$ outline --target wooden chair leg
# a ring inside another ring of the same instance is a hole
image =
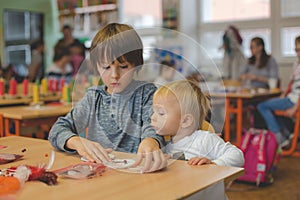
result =
[[[297,142],[298,144],[298,138],[300,126],[300,118],[299,120],[296,116],[296,119],[294,129],[294,136],[292,140],[292,143],[289,149],[285,150],[282,151],[282,155],[287,156],[293,156],[300,157],[300,152],[296,152]]]
[[[3,116],[4,115],[0,114],[0,137],[4,137],[5,136],[4,132],[5,130],[4,129],[4,125]]]

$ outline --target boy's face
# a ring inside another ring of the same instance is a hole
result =
[[[116,60],[111,64],[107,66],[99,67],[98,66],[98,70],[101,76],[103,82],[107,87],[107,91],[109,94],[122,92],[130,83],[132,80],[134,73],[134,66],[131,64],[127,62],[121,63]]]
[[[152,127],[156,130],[157,134],[162,135],[168,135],[172,136],[176,135],[180,127],[181,119],[181,110],[180,105],[175,95],[173,94],[169,94],[165,97],[158,96],[154,96],[153,103],[153,113],[151,117],[151,123]]]
[[[296,43],[295,51],[298,58],[300,61],[300,43]]]

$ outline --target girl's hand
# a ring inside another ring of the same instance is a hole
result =
[[[99,143],[91,141],[82,137],[74,136],[67,140],[66,145],[67,148],[75,150],[79,153],[78,154],[84,157],[89,161],[98,163],[107,162],[111,161],[111,160],[108,155],[109,152],[112,152],[112,149],[104,149]]]
[[[189,165],[197,165],[212,164],[216,164],[214,163],[210,160],[204,157],[195,157],[188,160],[188,162]]]
[[[137,166],[142,163],[143,159],[145,159],[145,163],[143,168],[142,171],[145,172],[151,172],[163,169],[167,166],[167,156],[166,158],[161,150],[160,150],[158,142],[155,139],[151,138],[146,138],[140,143],[139,147],[136,161],[133,165],[133,166]]]
[[[248,74],[247,78],[251,80],[258,80],[258,77],[256,75],[252,74]]]
[[[240,76],[240,78],[242,81],[246,79],[247,78],[247,74],[244,74]]]

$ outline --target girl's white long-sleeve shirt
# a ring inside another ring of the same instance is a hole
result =
[[[199,130],[190,135],[185,137],[179,141],[175,143],[169,143],[166,147],[166,152],[173,154],[181,152],[184,153],[185,159],[189,160],[194,157],[205,157],[209,159],[218,165],[226,166],[241,167],[244,165],[244,156],[241,150],[235,146],[228,142],[225,142],[222,138],[215,134],[205,131]]]

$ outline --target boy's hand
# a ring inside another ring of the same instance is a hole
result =
[[[204,157],[193,157],[195,158],[190,158],[192,159],[188,160],[188,164],[191,165],[197,165],[212,164],[216,164],[214,163],[210,160]]]
[[[112,151],[112,149],[104,149],[99,143],[91,141],[82,137],[74,136],[67,140],[66,145],[67,148],[75,150],[79,153],[78,154],[84,157],[88,160],[92,162],[100,163],[104,162],[108,162],[111,160],[108,155],[108,153]]]
[[[162,151],[160,150],[158,142],[155,139],[151,138],[146,138],[140,143],[139,147],[136,161],[133,165],[133,166],[137,166],[138,165],[145,159],[145,163],[143,168],[142,171],[145,172],[151,172],[163,169],[167,166],[167,159],[164,155]]]

